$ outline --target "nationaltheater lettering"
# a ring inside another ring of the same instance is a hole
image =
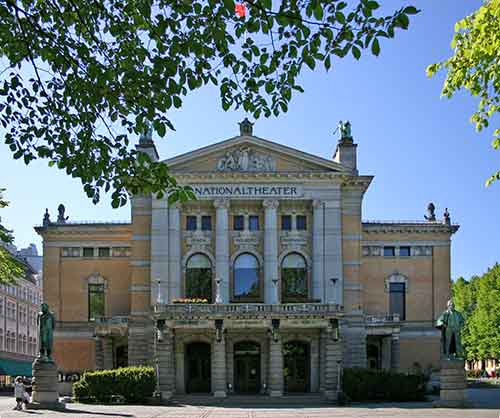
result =
[[[219,197],[223,196],[238,197],[263,197],[267,196],[286,197],[297,197],[302,195],[302,188],[298,186],[270,185],[262,186],[264,185],[194,185],[193,190],[198,197]]]

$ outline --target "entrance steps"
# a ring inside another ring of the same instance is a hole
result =
[[[169,403],[174,405],[183,406],[208,406],[239,407],[280,408],[303,406],[311,407],[332,405],[332,402],[327,400],[322,394],[316,393],[305,393],[303,394],[287,394],[282,397],[270,397],[266,395],[229,395],[224,398],[217,398],[209,394],[197,394],[175,395],[170,399]]]

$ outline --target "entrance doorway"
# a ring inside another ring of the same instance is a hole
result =
[[[235,391],[238,393],[257,393],[260,391],[261,379],[261,372],[260,367],[261,361],[260,354],[260,345],[253,342],[239,342],[234,345],[234,373]]]
[[[308,342],[297,341],[286,342],[283,346],[285,391],[288,392],[310,392],[310,347]]]
[[[209,343],[196,342],[186,346],[185,353],[186,383],[186,393],[210,393],[211,389],[211,348]]]

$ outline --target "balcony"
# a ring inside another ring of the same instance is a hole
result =
[[[257,319],[275,318],[277,319],[296,318],[336,318],[342,315],[343,309],[342,305],[317,303],[302,303],[280,304],[273,305],[269,304],[250,303],[246,304],[175,304],[155,305],[154,310],[155,316],[165,319]]]

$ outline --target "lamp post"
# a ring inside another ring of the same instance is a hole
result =
[[[161,319],[157,319],[155,323],[155,327],[156,329],[154,341],[155,345],[155,364],[156,378],[155,397],[161,400],[160,381],[159,359],[158,348],[158,343],[163,342],[163,337],[164,337],[163,333],[165,324],[165,320]]]
[[[332,297],[329,301],[329,303],[336,303],[336,285],[339,279],[337,278],[330,278],[330,282],[332,283]]]

